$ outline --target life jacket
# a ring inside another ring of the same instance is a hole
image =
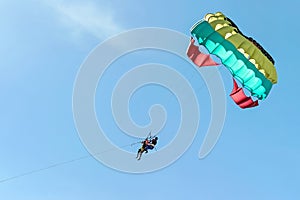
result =
[[[142,148],[146,148],[148,146],[149,142],[147,139],[145,140],[144,141],[142,147]]]

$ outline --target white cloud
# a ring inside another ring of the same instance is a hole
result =
[[[88,32],[93,35],[100,39],[103,39],[114,34],[119,33],[122,29],[119,24],[115,22],[113,12],[109,6],[99,5],[94,3],[90,1],[72,2],[67,2],[55,0],[56,1],[47,0],[46,3],[53,8],[59,13],[60,20],[72,29],[73,32],[76,33],[84,31],[84,32]]]

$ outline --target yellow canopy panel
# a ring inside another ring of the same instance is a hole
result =
[[[228,19],[225,15],[220,12],[215,13],[217,14],[206,14],[205,19],[212,27],[216,31],[225,39],[232,43],[245,57],[249,59],[262,74],[274,84],[277,83],[277,73],[274,65],[260,49],[256,45],[240,32],[237,26],[230,21]]]

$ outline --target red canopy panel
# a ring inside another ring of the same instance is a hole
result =
[[[210,56],[209,54],[205,54],[200,52],[198,46],[194,45],[195,40],[192,38],[191,37],[189,48],[188,46],[187,52],[187,56],[192,60],[194,64],[200,67],[207,66],[218,66],[219,64],[214,61]]]
[[[233,78],[233,82],[234,84],[233,89],[230,95],[234,102],[240,107],[244,109],[253,107],[258,106],[258,100],[254,101],[253,101],[251,97],[246,96],[243,90],[243,88],[238,87],[238,85],[234,79]]]

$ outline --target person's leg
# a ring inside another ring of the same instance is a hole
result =
[[[138,158],[141,151],[141,148],[139,148],[137,154],[136,158]]]
[[[140,160],[142,155],[145,150],[144,148],[141,148],[138,153],[137,160]]]

